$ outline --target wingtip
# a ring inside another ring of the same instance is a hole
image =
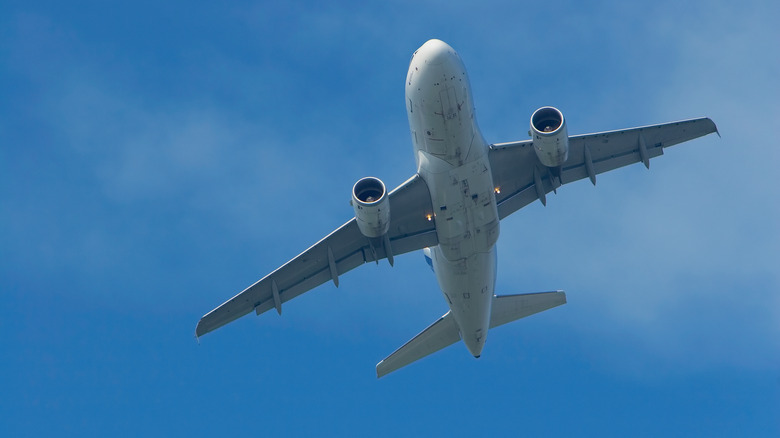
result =
[[[196,329],[194,333],[195,338],[196,342],[200,345],[200,334],[198,333],[198,329],[199,323],[197,327],[196,325]]]
[[[710,132],[713,132],[717,134],[719,138],[722,138],[720,133],[716,124],[711,118],[707,117],[706,120],[708,120],[712,126],[712,131]]]
[[[202,319],[201,319],[196,326],[195,332],[195,336],[198,341],[200,337],[208,332],[208,330],[205,330],[203,326],[202,325]]]

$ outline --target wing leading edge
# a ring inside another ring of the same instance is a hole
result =
[[[580,179],[589,178],[594,185],[598,174],[641,161],[649,168],[649,159],[662,155],[664,148],[697,138],[718,131],[714,122],[708,118],[694,119],[621,130],[603,132],[569,137],[569,158],[562,166],[560,178],[554,177],[551,171],[540,163],[533,149],[531,140],[490,145],[490,157],[500,219],[539,199],[546,204],[545,195],[560,186]]]
[[[389,256],[382,242],[374,242],[363,236],[353,218],[305,251],[202,317],[196,326],[196,336],[201,336],[253,311],[259,314],[274,308],[280,313],[282,304],[330,280],[337,286],[339,276],[367,262],[380,260]],[[428,219],[432,213],[429,190],[423,179],[416,175],[389,193],[391,216],[389,236],[390,257],[438,244],[434,222]]]

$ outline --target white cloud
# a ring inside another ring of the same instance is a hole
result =
[[[653,10],[646,21],[640,7],[601,5],[599,16],[573,11],[552,26],[539,12],[518,18],[506,13],[497,25],[482,8],[467,18],[485,33],[457,31],[453,23],[429,26],[423,18],[410,17],[414,32],[381,32],[404,20],[390,18],[373,28],[367,12],[354,11],[355,20],[338,13],[304,17],[294,41],[275,39],[286,55],[258,68],[258,61],[233,58],[217,48],[193,52],[206,58],[197,74],[225,80],[261,103],[245,113],[219,94],[161,98],[92,58],[86,50],[63,51],[60,75],[47,76],[41,112],[64,142],[80,159],[77,164],[99,184],[106,202],[141,209],[146,201],[175,203],[197,215],[217,215],[232,234],[225,239],[268,239],[282,224],[296,230],[283,254],[291,256],[329,231],[324,223],[338,224],[349,217],[348,190],[355,178],[367,172],[400,183],[414,168],[404,121],[401,84],[406,65],[388,66],[389,59],[407,58],[428,37],[448,38],[465,56],[473,79],[480,122],[503,140],[523,138],[533,104],[563,103],[571,109],[570,123],[586,131],[617,128],[614,124],[650,123],[701,115],[713,116],[724,136],[676,147],[652,163],[650,173],[638,166],[600,177],[596,189],[583,182],[563,189],[545,210],[534,204],[501,225],[499,281],[504,293],[567,288],[571,305],[588,311],[569,313],[585,335],[611,339],[616,329],[646,346],[645,355],[669,354],[672,364],[687,361],[686,351],[693,350],[711,364],[766,364],[779,355],[773,341],[780,330],[777,299],[780,193],[770,179],[779,155],[769,132],[780,120],[773,99],[777,94],[778,57],[769,56],[778,31],[753,24],[767,7],[700,5],[693,10],[707,15],[667,14],[669,5]],[[359,23],[364,33],[333,36],[339,43],[312,41],[312,35],[338,29],[343,21]],[[85,253],[105,254],[112,230],[98,230],[84,238]],[[78,47],[76,37],[54,29],[50,37]],[[246,19],[260,30],[252,36],[263,37],[262,13],[248,14]],[[19,56],[22,71],[33,72],[39,62]],[[709,333],[729,344],[724,348],[700,340]],[[753,338],[765,351],[743,347],[740,338]],[[397,100],[398,115],[389,116],[385,100]],[[272,248],[252,256],[279,257]],[[285,212],[282,218],[268,216],[275,207]],[[385,84],[389,77],[399,77],[396,88]],[[745,302],[767,303],[765,310]],[[734,291],[744,283],[750,291]]]
[[[669,149],[663,157],[653,160],[649,173],[640,165],[601,176],[595,189],[585,182],[562,188],[560,194],[549,199],[546,209],[534,204],[503,224],[500,242],[499,284],[528,284],[531,291],[563,287],[570,292],[569,304],[584,311],[569,315],[573,329],[609,342],[629,342],[643,346],[635,354],[665,358],[671,371],[729,366],[768,369],[776,364],[780,354],[776,340],[780,334],[779,277],[776,266],[780,256],[780,189],[770,179],[780,155],[769,133],[780,119],[777,105],[779,58],[771,56],[779,32],[760,19],[778,6],[766,4],[687,3],[675,8],[680,14],[668,14],[669,4],[650,12],[634,31],[620,32],[620,25],[600,29],[622,41],[601,50],[630,50],[613,60],[628,77],[615,77],[616,83],[583,80],[594,85],[571,97],[569,123],[578,127],[574,133],[708,115],[716,121],[724,138],[712,136]],[[550,82],[578,73],[586,74],[600,68],[586,65],[548,76]],[[628,371],[633,359],[611,357],[605,362],[622,360]],[[633,8],[627,23],[646,12]],[[547,91],[548,100],[559,98],[554,89]]]

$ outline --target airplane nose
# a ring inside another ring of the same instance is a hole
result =
[[[457,56],[455,50],[445,42],[437,39],[431,39],[425,43],[418,50],[416,56],[420,56],[428,65],[439,65],[448,61],[453,57]]]

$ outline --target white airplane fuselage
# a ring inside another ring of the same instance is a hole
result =
[[[407,77],[406,90],[407,109],[418,174],[425,180],[430,192],[439,244],[431,249],[431,259],[438,282],[460,331],[461,338],[473,356],[480,357],[489,327],[496,274],[496,255],[495,246],[499,233],[499,220],[488,154],[488,146],[477,125],[469,81],[464,64],[456,52],[447,44],[438,40],[430,40],[416,51],[411,61]]]

